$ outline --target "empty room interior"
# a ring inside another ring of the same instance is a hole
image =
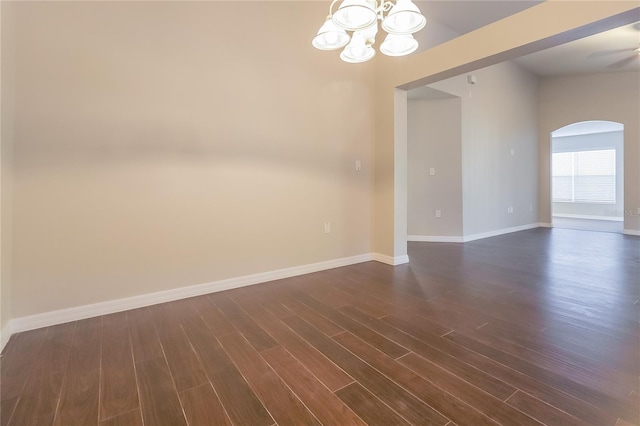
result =
[[[0,329],[0,426],[329,425],[571,425],[640,426],[640,5],[637,0],[605,1],[371,0],[265,1],[1,1]]]

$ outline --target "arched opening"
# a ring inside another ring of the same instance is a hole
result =
[[[553,227],[623,233],[624,207],[624,125],[616,122],[595,120],[576,122],[555,130],[551,134],[551,203],[552,223]]]

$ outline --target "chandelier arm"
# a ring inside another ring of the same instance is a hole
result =
[[[332,11],[333,7],[339,0],[333,0],[330,5],[329,8],[329,15],[326,17],[329,19],[331,19],[332,15]]]
[[[388,1],[380,0],[380,5],[376,7],[375,11],[376,11],[378,18],[378,20],[384,20],[384,13],[388,12],[394,5],[391,1]]]
[[[387,12],[395,5],[390,1],[385,1],[380,5],[379,10],[382,12]]]

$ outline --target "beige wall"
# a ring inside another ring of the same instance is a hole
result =
[[[539,161],[540,165],[539,182],[539,215],[541,222],[551,223],[550,190],[550,174],[551,132],[574,122],[593,120],[615,121],[624,124],[624,209],[626,213],[624,219],[624,230],[640,231],[640,216],[637,211],[640,207],[640,126],[639,118],[640,114],[640,72],[622,72],[616,73],[562,76],[543,79],[540,84],[539,127]]]
[[[12,248],[12,175],[13,122],[14,74],[12,66],[15,56],[13,45],[14,24],[12,3],[0,2],[0,29],[1,38],[0,47],[1,51],[0,80],[0,231],[0,330],[2,334],[0,341],[0,348],[10,335],[9,324],[12,314],[11,310]]]
[[[374,226],[373,251],[398,258],[406,255],[407,215],[406,192],[406,152],[407,140],[398,136],[403,134],[399,127],[406,127],[406,115],[396,114],[403,110],[395,104],[404,101],[397,88],[408,90],[550,47],[633,22],[637,20],[638,4],[634,1],[609,1],[605,2],[549,0],[534,7],[418,54],[410,56],[398,61],[383,57],[376,58],[375,68],[375,159]]]
[[[110,2],[25,3],[16,4],[16,139],[14,165],[14,242],[12,312],[14,318],[60,309],[371,252],[372,115],[373,65],[352,65],[341,62],[336,52],[320,52],[309,43],[327,12],[324,2]],[[331,221],[331,235],[323,234],[325,221]],[[355,172],[356,159],[362,160],[363,171]],[[236,31],[235,23],[241,22],[247,30]]]
[[[431,85],[434,88],[460,97],[462,104],[462,162],[463,236],[469,236],[537,223],[537,77],[509,61],[471,72],[478,82],[469,85],[466,73]],[[507,213],[511,206],[514,213]]]
[[[462,122],[461,99],[453,96],[448,98],[434,99],[410,99],[408,105],[408,158],[407,165],[408,181],[407,185],[408,199],[408,236],[463,236],[462,183]],[[441,210],[441,217],[435,217],[435,210]],[[430,175],[430,168],[435,168],[435,175]]]

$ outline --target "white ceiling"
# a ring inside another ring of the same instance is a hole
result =
[[[527,0],[500,0],[496,1],[486,0],[417,0],[416,4],[427,18],[427,25],[430,18],[435,20],[462,35],[531,7],[543,1],[537,0],[538,1]]]
[[[610,72],[640,70],[640,55],[632,51],[640,45],[640,10],[638,16],[638,23],[611,30],[526,56],[515,60],[519,65],[541,76],[583,73]],[[425,0],[416,2],[423,14],[429,19],[435,20],[461,35],[534,6],[542,1],[514,0],[491,1],[487,0]]]
[[[633,70],[640,70],[640,55],[633,50],[640,47],[640,22],[597,34],[549,49],[525,56],[515,60],[516,63],[540,76],[547,76],[569,74],[628,71]]]
[[[423,86],[408,91],[407,98],[410,99],[441,99],[454,98],[457,97],[449,93],[443,92],[428,86]]]

